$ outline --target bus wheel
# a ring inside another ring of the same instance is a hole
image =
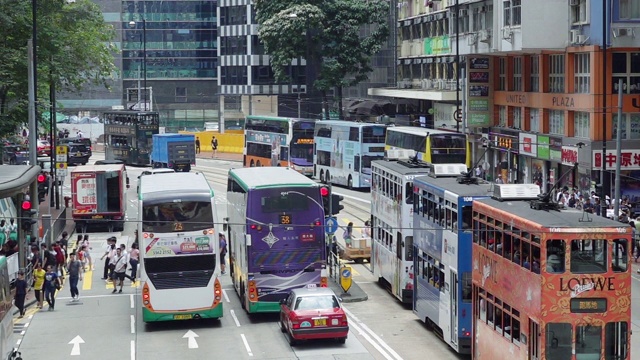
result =
[[[321,169],[319,178],[321,183],[325,183],[324,176],[324,170],[322,170]]]
[[[349,189],[353,189],[353,181],[351,175],[350,175],[348,179],[348,187]]]
[[[325,175],[325,181],[327,184],[331,183],[331,178],[330,173],[328,170]]]
[[[250,165],[250,167],[255,167],[255,163],[254,160],[251,160]]]
[[[245,291],[244,284],[242,281],[240,284],[240,295],[241,305],[242,309],[246,309],[245,298]]]

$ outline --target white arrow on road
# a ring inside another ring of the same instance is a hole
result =
[[[68,344],[72,344],[73,345],[70,356],[76,356],[80,355],[80,344],[84,344],[85,342],[78,334],[76,337],[71,340]]]
[[[199,347],[197,342],[195,338],[199,337],[196,333],[191,330],[190,330],[185,333],[182,338],[188,338],[188,348],[190,349],[194,349]]]

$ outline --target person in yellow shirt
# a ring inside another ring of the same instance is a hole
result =
[[[42,267],[41,263],[38,262],[35,269],[33,273],[34,279],[34,290],[35,296],[37,300],[37,308],[43,308],[43,286],[45,281],[45,277],[46,271]]]

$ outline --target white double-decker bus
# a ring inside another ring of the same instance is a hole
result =
[[[214,318],[223,317],[221,286],[218,277],[220,273],[218,241],[215,228],[216,220],[216,211],[213,190],[202,173],[170,173],[158,175],[145,175],[140,178],[139,191],[138,231],[140,235],[140,254],[142,294],[142,312],[144,322]]]
[[[314,178],[321,180],[322,182],[343,185],[352,188],[369,188],[371,184],[371,161],[384,159],[386,125],[352,122],[336,120],[316,121],[314,136]]]

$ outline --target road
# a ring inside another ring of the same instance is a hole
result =
[[[29,310],[25,318],[16,322],[17,340],[24,359],[44,358],[49,359],[160,359],[314,359],[395,360],[430,359],[445,360],[470,358],[455,354],[417,319],[412,311],[403,306],[378,285],[365,264],[352,264],[355,282],[368,294],[368,301],[344,304],[350,320],[350,335],[345,345],[332,342],[316,342],[291,347],[278,328],[276,315],[248,316],[242,309],[228,276],[222,276],[224,303],[224,316],[220,321],[178,322],[164,324],[146,325],[140,321],[140,293],[137,284],[127,284],[123,294],[111,294],[111,289],[102,279],[103,262],[96,261],[96,270],[87,274],[81,284],[81,303],[69,304],[68,288],[64,287],[58,295],[55,312]],[[200,159],[195,170],[203,172],[214,188],[219,219],[226,217],[226,182],[228,169],[242,165],[234,162]],[[356,236],[369,215],[368,210],[370,199],[369,193],[334,187],[333,191],[344,196],[345,209],[337,217],[342,227],[353,220]],[[128,222],[122,234],[117,234],[121,242],[131,244],[137,213],[135,191],[141,168],[129,168],[131,183],[129,194]],[[640,301],[633,301],[632,329],[634,333],[632,343],[632,354],[640,354]],[[91,236],[92,258],[99,259],[108,233],[95,233]],[[633,299],[640,298],[640,274],[634,273],[633,288]],[[94,154],[92,161],[99,160],[102,154]],[[67,179],[64,190],[69,192]]]

